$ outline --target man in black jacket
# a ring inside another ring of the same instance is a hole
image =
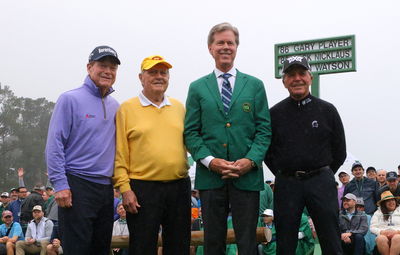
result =
[[[291,56],[284,61],[282,82],[291,95],[270,109],[272,129],[272,142],[266,157],[265,161],[270,170],[275,174],[274,201],[275,223],[277,235],[277,254],[290,255],[295,254],[297,244],[299,224],[304,207],[306,206],[315,225],[323,254],[342,254],[338,221],[338,212],[337,191],[334,174],[343,163],[346,157],[346,150],[344,130],[339,114],[333,105],[311,95],[309,89],[313,78],[310,67],[305,57],[299,56]]]
[[[28,223],[33,219],[32,210],[34,206],[39,205],[43,207],[44,205],[44,201],[42,197],[43,192],[45,191],[45,187],[40,185],[36,185],[31,192],[31,194],[24,199],[21,204],[20,224],[24,232],[25,233],[27,226]]]
[[[339,223],[341,234],[342,246],[344,254],[353,255],[360,255],[364,254],[365,241],[364,237],[368,230],[368,222],[366,214],[360,211],[356,210],[356,201],[357,199],[355,195],[351,193],[348,193],[342,198],[343,202],[343,209],[339,216]]]

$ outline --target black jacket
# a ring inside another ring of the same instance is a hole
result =
[[[369,229],[367,215],[363,212],[357,211],[357,209],[351,218],[350,220],[345,211],[344,209],[340,214],[339,217],[339,223],[340,231],[341,233],[345,233],[350,232],[354,234],[358,233],[364,235],[368,232],[368,227]]]
[[[32,210],[35,205],[40,205],[42,206],[42,210],[44,210],[43,205],[44,207],[44,201],[41,195],[41,194],[36,191],[32,191],[30,195],[25,199],[23,201],[21,205],[21,209],[20,220],[21,223],[29,223],[29,221],[33,219]]]

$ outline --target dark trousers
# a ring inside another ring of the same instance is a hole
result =
[[[365,244],[364,235],[360,234],[355,234],[353,233],[350,238],[351,238],[351,242],[350,244],[344,243],[342,240],[342,248],[345,255],[362,255],[364,254]]]
[[[63,208],[59,207],[59,229],[63,250],[65,255],[109,255],[113,224],[113,189],[112,185],[105,185],[94,183],[72,175],[67,175],[68,182],[72,193],[72,208]]]
[[[322,170],[317,174],[307,179],[299,180],[294,177],[277,174],[276,176],[274,192],[274,220],[276,229],[277,245],[277,255],[290,255],[295,254],[298,238],[298,233],[302,212],[306,206],[315,226],[322,250],[322,254],[335,255],[343,254],[341,246],[340,232],[338,222],[338,214],[337,191],[333,172],[328,168]]]
[[[256,231],[259,209],[259,191],[248,191],[237,189],[229,180],[222,188],[206,190],[200,190],[200,195],[202,211],[202,215],[204,226],[204,255],[216,255],[225,254],[226,249],[227,219],[230,207],[231,208],[232,218],[238,251],[240,255],[257,255]]]
[[[160,226],[162,227],[163,255],[188,255],[190,251],[191,225],[191,186],[189,178],[185,178],[169,182],[153,181],[131,180],[130,185],[136,196],[140,207],[137,214],[127,213],[127,222],[130,236],[129,243],[129,254],[134,255],[157,255],[157,243]]]

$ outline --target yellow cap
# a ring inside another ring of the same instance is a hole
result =
[[[160,63],[164,65],[169,69],[172,68],[172,65],[167,62],[162,56],[157,55],[153,55],[148,57],[143,60],[141,66],[141,70],[147,70]]]

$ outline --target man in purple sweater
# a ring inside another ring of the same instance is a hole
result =
[[[90,54],[87,66],[88,75],[81,87],[63,93],[58,99],[53,112],[49,127],[46,149],[46,157],[49,179],[56,191],[55,198],[59,206],[59,225],[64,253],[77,255],[82,254],[109,254],[113,222],[113,188],[111,182],[111,177],[113,173],[115,148],[115,114],[120,104],[109,95],[114,91],[112,87],[115,81],[118,67],[120,61],[115,50],[108,46],[98,46]]]

